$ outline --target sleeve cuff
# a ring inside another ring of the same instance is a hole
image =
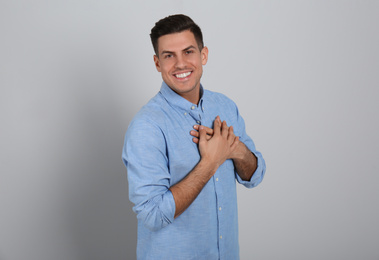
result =
[[[260,153],[258,152],[255,153],[253,152],[257,159],[257,167],[250,180],[248,181],[243,180],[238,174],[236,171],[236,177],[238,182],[248,188],[252,188],[255,187],[262,182],[265,172],[265,162]]]

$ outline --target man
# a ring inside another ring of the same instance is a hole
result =
[[[245,132],[245,124],[235,104],[224,95],[205,90],[200,83],[203,65],[207,64],[208,50],[204,45],[200,28],[186,15],[173,15],[158,21],[152,29],[150,35],[155,52],[154,59],[155,66],[162,76],[163,80],[160,92],[147,103],[137,114],[130,124],[126,134],[123,152],[123,160],[127,168],[130,200],[136,205],[132,208],[137,213],[138,225],[137,259],[207,259],[239,259],[237,204],[236,191],[236,180],[247,187],[254,187],[261,182],[265,172],[265,163],[260,153],[256,151],[253,141]]]

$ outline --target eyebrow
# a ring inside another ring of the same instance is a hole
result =
[[[160,53],[161,55],[166,54],[173,54],[174,52],[166,50],[164,50]],[[192,45],[189,46],[182,50],[182,51],[186,51],[190,49],[196,49],[196,47]]]
[[[190,45],[190,46],[184,49],[183,51],[186,51],[190,49],[196,49],[196,47],[192,45]]]

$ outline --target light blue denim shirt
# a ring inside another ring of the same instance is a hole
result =
[[[137,255],[138,259],[186,260],[195,259],[211,260],[216,259],[234,260],[239,259],[238,228],[236,181],[249,188],[255,187],[262,181],[265,171],[265,162],[261,154],[255,148],[253,141],[245,132],[245,124],[234,102],[221,94],[205,90],[201,87],[202,96],[198,105],[191,103],[174,92],[163,82],[160,92],[147,103],[136,115],[130,124],[126,134],[122,157],[127,169],[129,188],[129,198],[134,205],[133,210],[137,214],[138,224],[138,236]],[[200,157],[197,145],[193,142],[190,133],[196,123],[212,128],[216,115],[233,127],[236,135],[255,155],[258,159],[258,166],[250,181],[243,181],[235,171],[232,160],[225,161],[218,169],[215,174],[208,182],[193,203],[178,217],[174,220],[175,204],[173,196],[169,188],[184,178],[196,165],[199,161]]]

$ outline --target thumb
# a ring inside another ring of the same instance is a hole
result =
[[[206,134],[207,136],[206,130],[204,126],[200,126],[199,129],[199,135],[200,133],[199,137],[200,141],[205,141],[207,140],[206,138]]]

